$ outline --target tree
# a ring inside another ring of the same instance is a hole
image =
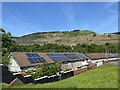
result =
[[[1,41],[2,47],[2,51],[1,49],[2,53],[2,63],[6,66],[8,64],[9,60],[8,56],[10,52],[10,47],[12,47],[12,46],[15,42],[12,40],[11,40],[10,36],[11,38],[11,33],[10,32],[6,32],[4,29],[0,28],[0,35],[2,39]]]
[[[108,53],[110,45],[110,43],[108,42],[106,43],[105,44],[105,53]]]
[[[93,37],[96,37],[96,33],[93,33]]]
[[[112,37],[112,35],[110,34],[108,34],[108,37]]]
[[[107,42],[106,41],[105,46],[110,46],[110,44],[111,43]]]

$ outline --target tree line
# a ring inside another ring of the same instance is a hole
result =
[[[85,44],[80,44],[78,43],[77,45],[73,46],[62,45],[54,44],[47,44],[41,45],[37,44],[29,45],[21,45],[14,43],[16,44],[14,44],[10,47],[9,48],[9,52],[73,52],[88,53],[103,53],[108,52],[109,54],[109,52],[113,53],[117,53],[118,52],[118,48],[117,45],[114,45],[107,42],[107,43],[104,44],[106,45],[89,44],[91,45]]]

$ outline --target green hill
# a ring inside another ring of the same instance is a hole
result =
[[[57,82],[42,84],[34,84],[20,85],[10,86],[10,87],[7,85],[3,85],[4,88],[8,88],[6,87],[13,88],[24,88],[22,87],[27,88],[118,88],[118,66],[108,65],[104,65],[100,67],[86,72],[72,77],[67,79],[62,80]]]
[[[22,44],[34,44],[34,43],[42,45],[43,44],[51,43],[56,44],[72,45],[75,45],[79,43],[81,44],[85,43],[89,44],[93,43],[98,44],[105,44],[107,42],[113,43],[117,43],[118,41],[118,36],[120,35],[116,34],[98,34],[92,31],[88,30],[74,30],[72,31],[65,31],[61,32],[57,31],[51,32],[40,32],[27,35],[25,35],[21,37],[15,37],[11,39],[15,40],[17,43]]]

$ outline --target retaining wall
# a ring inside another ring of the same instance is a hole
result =
[[[74,75],[77,75],[82,73],[88,70],[87,67],[82,67],[84,68],[81,68],[77,70],[74,71]]]

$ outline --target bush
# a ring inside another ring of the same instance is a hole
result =
[[[40,65],[42,66],[40,67],[35,71],[37,72],[32,73],[32,75],[33,79],[45,76],[49,76],[53,75],[57,73],[57,66],[54,64],[42,64],[44,65]]]

